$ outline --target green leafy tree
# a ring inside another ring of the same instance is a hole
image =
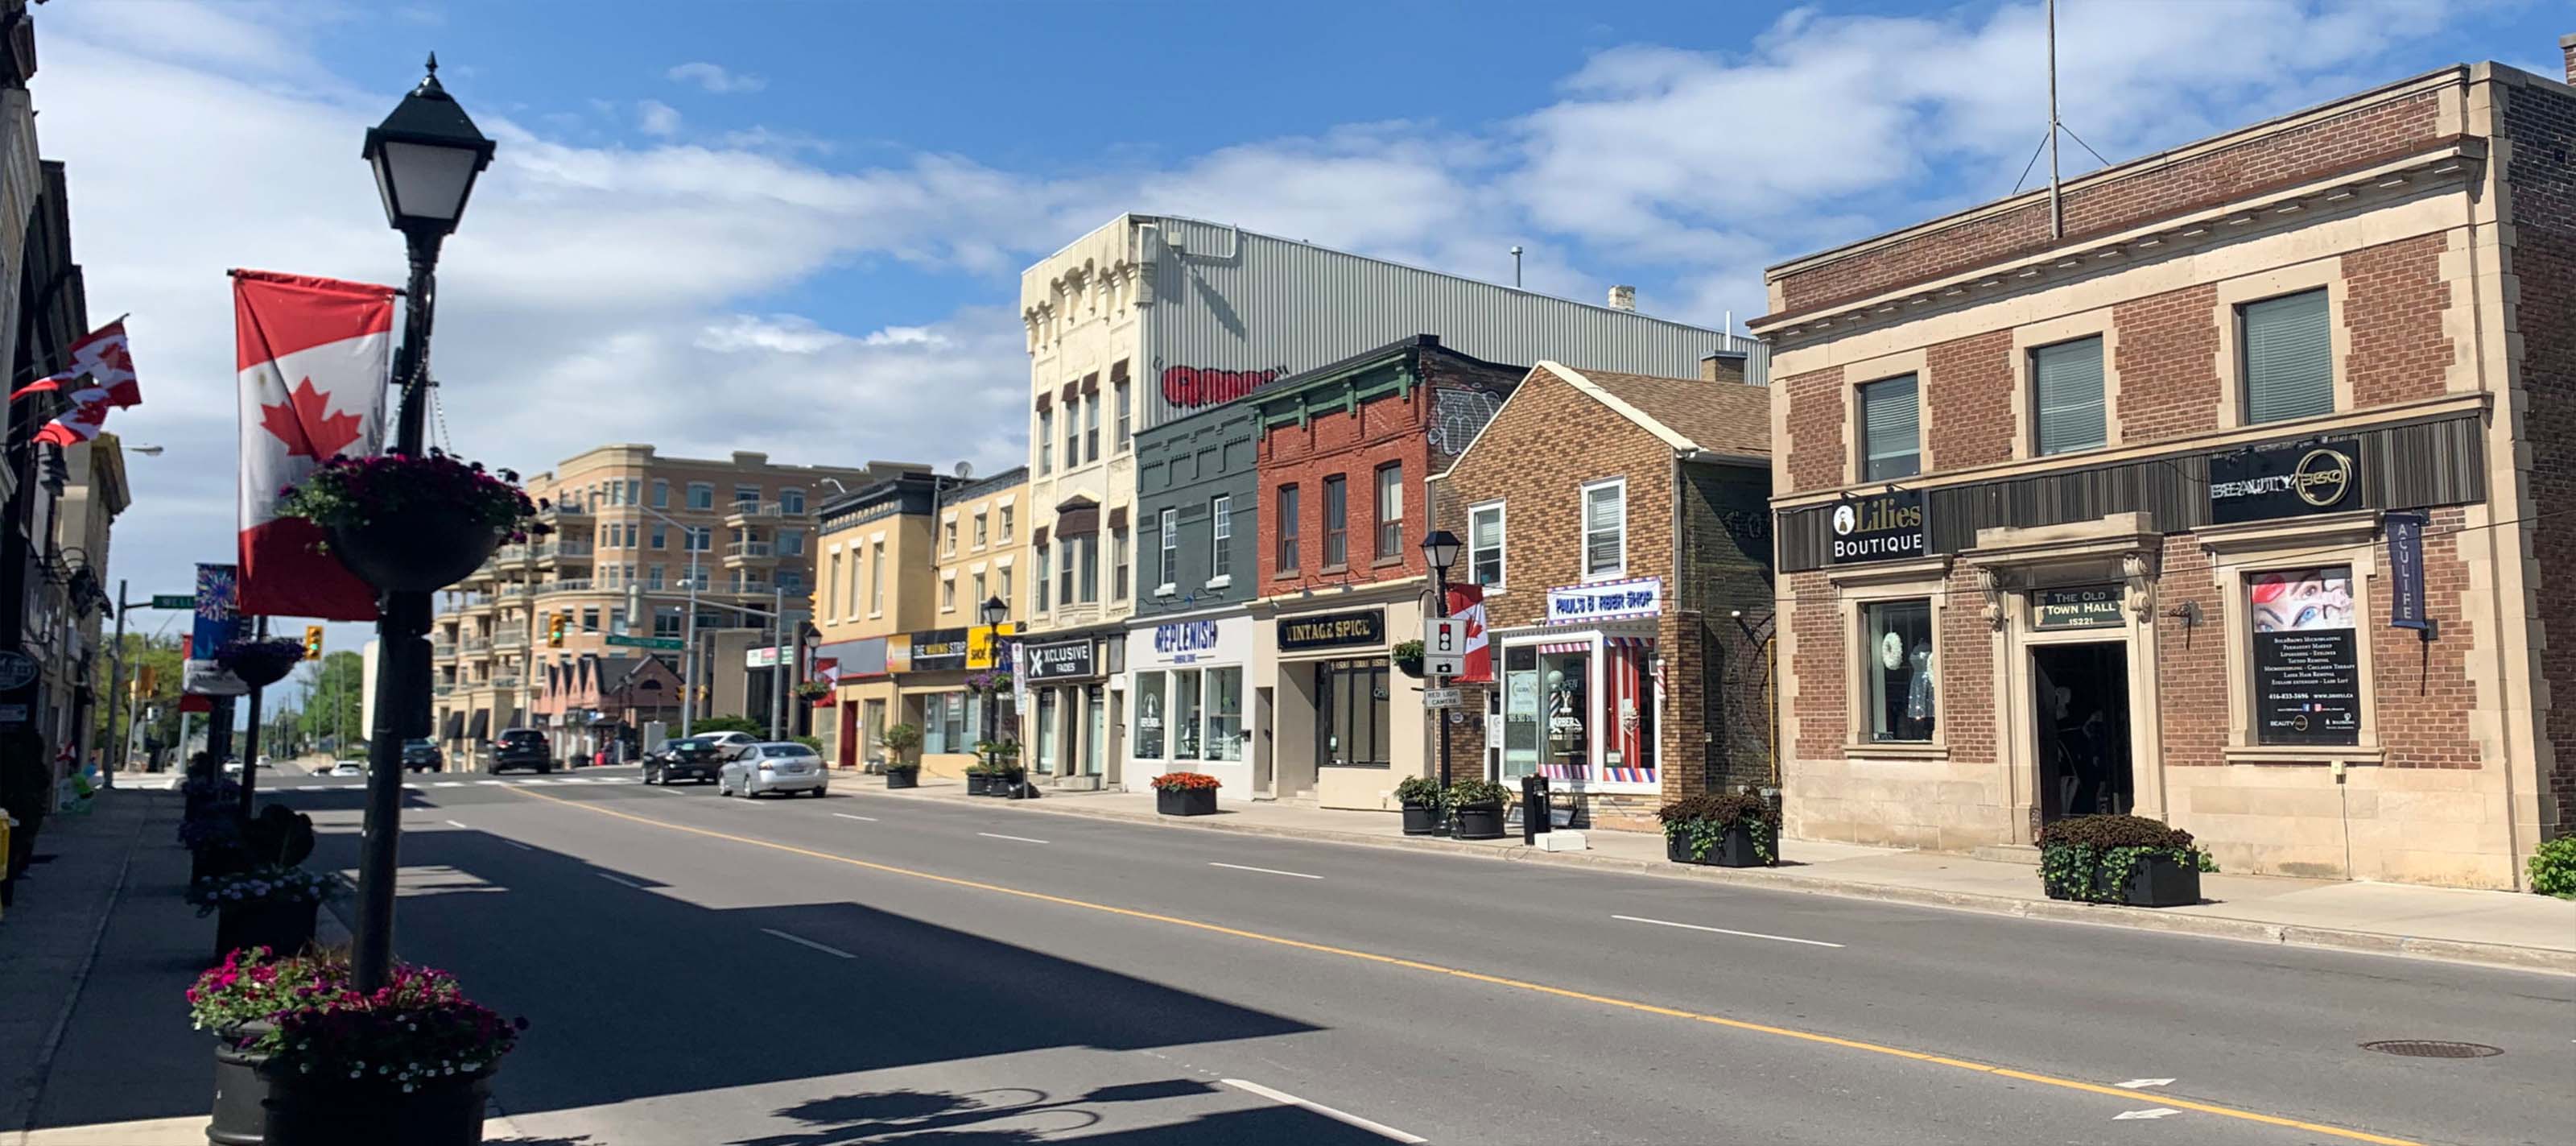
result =
[[[160,639],[131,632],[122,639],[122,687],[129,690],[117,706],[115,726],[110,727],[108,705],[100,704],[93,709],[93,743],[106,747],[111,761],[129,729],[141,728],[136,757],[139,762],[150,744],[175,744],[180,723],[178,708],[181,679],[180,641],[174,637]],[[107,667],[102,661],[97,668],[103,678]]]
[[[292,735],[304,744],[317,745],[331,737],[344,753],[359,734],[361,706],[365,702],[362,658],[355,651],[328,652],[320,662],[308,665],[301,677],[306,690]]]
[[[756,736],[766,736],[769,726],[764,722],[756,722],[746,717],[737,715],[718,715],[695,720],[691,725],[692,734],[710,734],[724,732],[741,732]]]

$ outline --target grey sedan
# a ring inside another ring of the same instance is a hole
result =
[[[747,797],[776,792],[803,792],[816,797],[824,796],[828,782],[827,771],[819,755],[811,748],[792,742],[762,742],[743,747],[738,754],[724,764],[717,778],[717,794],[721,796],[740,794]]]

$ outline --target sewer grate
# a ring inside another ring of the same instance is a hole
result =
[[[2359,1044],[2362,1049],[2380,1053],[2406,1057],[2460,1059],[2498,1056],[2504,1053],[2499,1047],[2465,1042],[2429,1040],[2382,1040]]]

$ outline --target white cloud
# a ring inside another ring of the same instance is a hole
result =
[[[657,100],[646,99],[638,101],[637,108],[640,128],[647,134],[668,138],[678,133],[682,117],[678,110]]]
[[[695,84],[707,92],[718,94],[729,94],[758,92],[766,87],[766,80],[758,75],[733,72],[717,64],[706,62],[690,62],[671,67],[665,77],[674,82]]]

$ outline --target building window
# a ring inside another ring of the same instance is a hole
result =
[[[953,612],[956,607],[957,580],[953,573],[941,580],[940,608],[941,612]]]
[[[1317,665],[1317,731],[1321,760],[1332,765],[1385,767],[1390,763],[1391,727],[1389,704],[1389,660],[1380,658],[1369,660],[1333,661]]]
[[[1376,469],[1375,540],[1374,557],[1379,560],[1399,559],[1403,552],[1402,528],[1403,508],[1402,504],[1403,488],[1401,463],[1389,463]]]
[[[2243,305],[2238,312],[2247,423],[2261,423],[2331,414],[2335,407],[2328,291],[2319,289]]]
[[[750,507],[759,505],[761,500],[761,489],[755,485],[737,485],[734,489],[734,502],[737,507]]]
[[[1487,591],[1504,588],[1505,564],[1504,560],[1505,520],[1504,503],[1496,502],[1470,508],[1469,514],[1469,580]]]
[[[1917,381],[1913,374],[1861,385],[1858,389],[1860,432],[1864,479],[1874,481],[1899,478],[1920,473],[1920,413],[1917,398]]]
[[[2359,649],[2352,570],[2348,565],[2248,573],[2246,583],[2252,626],[2252,723],[2257,744],[2354,745],[2359,743]]]
[[[1079,539],[1068,537],[1060,540],[1059,545],[1062,559],[1058,573],[1057,597],[1061,603],[1069,607],[1075,603],[1076,568],[1079,563],[1080,550]]]
[[[806,509],[806,491],[801,488],[785,488],[779,492],[779,505],[783,514],[792,515],[802,515]]]
[[[974,573],[972,577],[972,588],[971,601],[979,610],[988,595],[988,579],[985,573]]]
[[[1212,579],[1230,579],[1231,496],[1220,496],[1213,499],[1211,505],[1212,532],[1211,553],[1211,565]]]
[[[1203,715],[1201,703],[1200,674],[1195,671],[1180,671],[1172,674],[1171,725],[1171,743],[1176,759],[1197,760],[1204,759],[1201,737]]]
[[[973,516],[972,542],[975,549],[981,550],[989,546],[989,524],[988,515],[980,510]]]
[[[1036,470],[1039,475],[1045,475],[1051,472],[1053,459],[1053,417],[1051,409],[1040,409],[1037,414],[1038,424],[1035,439],[1038,447]]]
[[[1294,572],[1299,568],[1300,552],[1300,489],[1294,485],[1284,485],[1277,490],[1276,518],[1278,545],[1276,564],[1279,572]]]
[[[684,532],[684,545],[687,551],[696,552],[706,552],[711,551],[713,529],[707,527],[685,527]]]
[[[2034,349],[2029,353],[2038,454],[2050,455],[2102,447],[2107,441],[2102,339],[2098,336]]]
[[[651,483],[652,508],[665,509],[669,508],[669,499],[670,489],[668,480],[656,479]]]
[[[802,596],[806,589],[803,573],[795,570],[783,570],[776,575],[776,587],[781,593],[791,596]]]
[[[1100,415],[1100,404],[1095,394],[1092,400],[1084,404],[1084,412],[1085,424],[1084,428],[1085,458],[1086,462],[1098,460],[1100,439],[1099,425]]]
[[[1015,507],[1006,504],[998,507],[998,540],[1004,544],[1009,544],[1014,538]]]
[[[1585,485],[1582,490],[1582,522],[1584,538],[1583,575],[1587,580],[1619,576],[1625,572],[1625,487],[1624,478]]]
[[[1937,713],[1935,698],[1930,603],[1925,599],[1868,603],[1862,610],[1864,696],[1867,739],[1874,743],[1927,743],[1933,739]]]
[[[881,541],[871,545],[869,574],[870,590],[870,615],[875,616],[883,613],[885,594],[885,546]]]
[[[711,511],[714,504],[714,488],[712,483],[692,482],[687,486],[687,508],[694,511]]]
[[[1323,546],[1322,565],[1327,571],[1347,564],[1347,483],[1345,475],[1333,475],[1323,478]]]
[[[1014,580],[1013,569],[1009,566],[1003,566],[998,571],[998,595],[1007,607],[1015,611],[1016,605],[1014,594]]]
[[[1158,562],[1156,571],[1157,595],[1173,592],[1177,584],[1178,521],[1176,508],[1165,508],[1160,511],[1158,519]]]
[[[666,566],[659,564],[648,566],[646,587],[650,590],[659,591],[665,589],[666,577]]]
[[[802,557],[805,552],[804,535],[801,529],[780,529],[775,531],[775,548],[777,555],[785,557]]]
[[[1098,599],[1098,587],[1097,534],[1076,537],[1071,552],[1079,555],[1080,566],[1079,573],[1080,602],[1084,604],[1096,603]]]
[[[1121,452],[1132,446],[1130,386],[1125,380],[1113,383],[1115,407],[1115,427],[1116,437],[1115,448]]]
[[[1112,529],[1112,556],[1113,600],[1125,600],[1129,597],[1130,577],[1130,551],[1129,536],[1126,528]]]
[[[650,543],[652,548],[656,550],[667,550],[667,527],[659,523],[655,523],[650,530]]]
[[[1167,674],[1159,672],[1137,674],[1134,757],[1145,760],[1159,760],[1165,757],[1165,702]]]
[[[600,611],[596,606],[582,608],[580,617],[581,623],[581,631],[588,632],[598,632],[600,623]]]
[[[950,556],[957,554],[959,535],[958,522],[952,517],[943,522],[942,529],[944,552]]]
[[[641,505],[642,479],[638,478],[626,479],[624,486],[624,504],[631,505]]]
[[[1064,403],[1065,413],[1064,465],[1069,468],[1081,465],[1083,460],[1080,445],[1080,409],[1082,402],[1079,397],[1067,398]]]
[[[1243,759],[1244,740],[1242,728],[1242,667],[1211,668],[1205,672],[1206,737],[1203,760],[1236,762]]]
[[[1034,602],[1033,611],[1043,613],[1049,611],[1051,582],[1050,571],[1051,547],[1045,544],[1034,546],[1034,571],[1033,582]]]

